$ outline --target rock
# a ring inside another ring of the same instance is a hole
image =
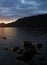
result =
[[[24,53],[22,58],[23,58],[24,63],[25,62],[29,62],[28,61],[32,60],[32,56],[33,58],[32,53],[31,51],[28,51]]]
[[[3,37],[3,39],[7,39],[7,37]]]
[[[29,41],[24,41],[23,44],[25,49],[27,49],[31,47],[32,45],[33,44]]]
[[[34,55],[35,57],[36,49],[34,45],[32,48],[24,52],[23,51],[22,60],[25,62],[27,62],[33,59]]]
[[[4,48],[4,50],[8,50],[8,48]]]
[[[14,47],[16,48],[12,48],[10,49],[14,52],[18,50],[20,48],[18,47]]]
[[[4,50],[6,50],[13,51],[13,52],[18,50],[19,48],[20,47],[16,47],[14,48],[4,48]]]
[[[18,52],[19,56],[17,57],[18,61],[20,59],[25,62],[27,63],[27,62],[32,60],[36,53],[36,48],[33,44],[32,46],[32,43],[28,41],[24,41],[24,49],[22,49]],[[21,55],[22,55],[22,56],[21,57]]]
[[[4,40],[8,38],[6,37],[1,37],[1,39],[5,39]]]
[[[26,61],[28,58],[28,62],[30,59],[31,61],[34,56],[36,52],[36,50],[35,46],[32,46],[28,51],[24,53],[23,57],[27,58]]]
[[[42,44],[40,43],[38,44],[37,45],[38,50],[39,49],[42,48]]]
[[[21,56],[15,57],[19,60],[23,60],[22,57],[23,56]]]
[[[31,49],[32,54],[34,55],[36,52],[36,47],[34,46],[32,46]]]
[[[19,52],[16,52],[20,55],[22,55],[24,50],[24,49],[20,49],[22,50],[19,50]]]

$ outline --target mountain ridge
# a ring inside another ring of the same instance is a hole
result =
[[[26,17],[19,19],[18,20],[8,24],[5,24],[4,27],[39,27],[37,28],[41,27],[39,28],[43,27],[47,27],[47,14],[41,14],[39,15],[38,15]]]

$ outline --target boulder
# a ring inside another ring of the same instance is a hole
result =
[[[27,49],[31,47],[32,47],[32,43],[29,41],[24,41],[23,44],[24,48]]]
[[[23,62],[27,62],[33,59],[34,55],[35,57],[36,50],[35,46],[33,46],[29,49],[24,49],[22,52],[22,49],[20,54],[22,55],[21,57],[20,55],[16,58],[19,60],[19,59],[25,61]]]
[[[10,49],[14,52],[18,50],[19,48],[20,47],[15,47]]]
[[[24,48],[25,49],[21,49],[18,53],[20,55],[16,58],[19,60],[21,60],[27,63],[27,62],[32,60],[36,53],[36,47],[29,41],[25,41],[23,42],[24,46],[23,44]]]

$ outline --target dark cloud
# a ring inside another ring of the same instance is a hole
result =
[[[4,16],[7,17],[5,16],[10,17],[14,16],[19,17],[21,17],[24,16],[22,17],[26,16],[38,14],[43,13],[47,13],[47,0],[0,0],[0,16]]]

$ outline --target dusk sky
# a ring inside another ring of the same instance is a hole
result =
[[[35,15],[40,14],[47,13],[47,0],[0,0],[0,22],[3,22],[7,23],[17,20],[17,19],[22,17]]]

